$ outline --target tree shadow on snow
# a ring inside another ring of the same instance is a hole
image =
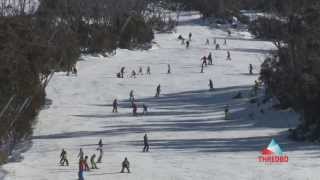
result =
[[[161,132],[197,132],[201,133],[210,132],[257,130],[256,131],[267,129],[279,129],[280,134],[270,134],[270,136],[259,136],[258,133],[256,137],[222,138],[194,139],[160,139],[151,142],[153,149],[163,149],[194,150],[200,152],[227,152],[250,151],[258,151],[266,147],[272,138],[277,139],[285,151],[304,150],[314,149],[314,146],[291,141],[287,137],[286,129],[296,126],[296,117],[293,113],[287,112],[279,112],[271,111],[266,107],[249,103],[250,98],[246,96],[251,92],[252,86],[238,86],[234,87],[220,88],[213,91],[204,90],[194,91],[189,91],[162,95],[158,98],[153,97],[138,99],[139,104],[145,103],[151,108],[151,112],[142,119],[138,119],[130,114],[110,114],[103,115],[99,114],[79,115],[74,115],[85,119],[89,118],[101,118],[105,119],[100,131],[78,131],[46,135],[42,136],[34,136],[33,139],[55,139],[93,136],[93,137],[114,136],[143,133],[148,132],[152,133]],[[128,121],[121,125],[106,125],[116,117],[121,118],[131,117],[135,121]],[[231,120],[224,120],[224,109],[227,104],[230,108]],[[128,107],[129,100],[119,101],[119,111]],[[244,98],[236,99],[231,98],[240,92],[243,94]],[[135,142],[125,142],[133,145],[141,146],[141,141]],[[264,108],[263,113],[260,113],[262,108]]]

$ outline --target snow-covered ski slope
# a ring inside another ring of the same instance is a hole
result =
[[[255,104],[248,103],[248,94],[258,76],[259,67],[268,51],[273,48],[272,43],[250,39],[250,35],[245,32],[233,32],[232,37],[228,37],[225,31],[201,25],[197,15],[184,15],[176,34],[156,34],[155,39],[156,44],[150,51],[138,51],[118,50],[117,55],[109,58],[97,57],[86,57],[78,65],[79,76],[68,77],[63,73],[56,73],[47,89],[47,98],[53,102],[48,108],[41,111],[35,126],[32,147],[23,154],[24,158],[21,162],[9,163],[2,168],[8,172],[5,180],[77,180],[78,164],[77,156],[79,148],[83,148],[86,155],[99,154],[96,150],[99,139],[104,139],[104,154],[103,163],[98,165],[99,169],[85,173],[85,180],[252,180],[319,180],[319,169],[320,162],[318,147],[311,144],[302,144],[288,140],[286,134],[287,129],[296,125],[297,116],[293,113],[284,111],[275,111],[264,105],[264,114],[260,113],[260,108]],[[273,137],[279,143],[285,154],[289,156],[289,163],[280,165],[268,165],[257,162],[260,151],[267,147]],[[150,107],[148,115],[133,117],[128,101],[130,90],[134,90],[141,114],[142,102]],[[200,73],[200,58],[210,52],[214,54],[214,66],[205,67],[204,73]],[[134,79],[126,76],[134,69],[138,71],[139,66],[143,67],[145,72],[147,66],[151,67],[151,75],[138,76]],[[186,49],[176,38],[181,33],[185,38],[190,31],[194,35],[190,48]],[[63,167],[58,165],[60,152],[63,147],[68,153],[70,167]],[[131,164],[131,174],[120,174],[121,163],[126,156]],[[142,153],[144,132],[149,134],[151,153]],[[112,102],[115,97],[119,99],[119,114],[112,113]],[[122,65],[126,67],[127,74],[124,79],[115,78]],[[224,105],[230,105],[231,120],[224,120]],[[154,97],[157,84],[161,84],[162,94],[159,99]],[[212,43],[215,36],[223,49],[215,51]],[[214,80],[215,92],[208,91],[208,79]],[[250,63],[254,65],[254,75],[248,75],[248,67]],[[232,99],[240,90],[246,98]],[[227,49],[231,52],[232,61],[226,61]],[[167,64],[171,64],[172,74],[167,75]],[[228,39],[228,46],[223,46],[223,37]],[[211,40],[210,46],[205,45],[206,37]]]

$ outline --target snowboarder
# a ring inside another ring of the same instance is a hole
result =
[[[212,53],[210,52],[207,58],[208,59],[208,63],[209,65],[213,65]]]
[[[206,41],[205,45],[209,45],[210,43],[209,39],[206,39]]]
[[[118,111],[118,104],[117,99],[114,99],[113,104],[113,108],[112,112],[115,113],[119,112]]]
[[[229,107],[227,104],[225,107],[224,113],[225,111],[225,120],[228,120],[229,118]]]
[[[191,41],[192,37],[192,33],[190,31],[189,36],[189,41]]]
[[[186,48],[189,48],[190,44],[190,41],[187,41],[186,44]]]
[[[230,51],[227,51],[227,60],[231,61],[231,56]]]
[[[85,156],[85,158],[83,162],[84,164],[84,171],[90,171],[90,169],[88,163],[88,156]]]
[[[132,102],[134,101],[134,93],[132,89],[129,94],[129,101]]]
[[[213,86],[213,82],[210,78],[209,83],[209,90],[212,91],[214,90]]]
[[[99,151],[99,156],[97,160],[97,163],[101,163],[102,162],[103,152],[103,148],[101,147],[99,147],[95,150]]]
[[[132,78],[136,78],[136,74],[135,70],[132,70],[131,77]]]
[[[156,89],[156,93],[155,97],[159,97],[160,96],[161,88],[160,84],[159,84]]]
[[[137,74],[142,75],[143,75],[143,71],[142,67],[139,67],[139,73]]]
[[[138,108],[136,103],[133,102],[132,104],[133,112],[133,116],[137,116],[137,108]]]
[[[144,104],[143,105],[143,113],[144,115],[147,114],[148,110],[148,106]]]
[[[101,138],[98,143],[98,146],[102,148],[103,147],[103,143]]]
[[[167,74],[170,74],[171,72],[171,67],[169,63],[168,65],[168,69]]]
[[[82,149],[83,148],[80,148],[79,153],[77,157],[81,160],[82,159],[84,159],[84,153]]]
[[[126,157],[122,163],[122,166],[121,173],[124,173],[124,171],[126,168],[129,174],[130,172],[130,166],[129,168],[130,164],[127,158],[128,157]]]
[[[208,57],[204,56],[201,58],[202,64],[203,65],[207,66],[207,58]]]
[[[151,69],[149,65],[147,68],[147,74],[150,75],[151,73]]]
[[[67,158],[67,153],[63,148],[62,151],[60,155],[60,165],[63,166],[64,166],[65,162],[67,167],[68,165],[69,167],[69,162]]]
[[[143,152],[149,152],[149,144],[147,134],[145,134],[144,137],[144,145]]]
[[[97,155],[93,154],[90,159],[91,165],[91,169],[98,169],[95,161],[96,156]]]
[[[253,65],[251,63],[249,66],[249,74],[252,75],[253,73]]]
[[[124,76],[125,71],[124,73],[125,70],[125,67],[121,67],[120,74],[121,74],[121,78],[125,77]]]

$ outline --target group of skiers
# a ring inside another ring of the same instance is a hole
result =
[[[132,89],[129,94],[129,101],[131,104],[133,116],[137,116],[138,115],[137,110],[138,112],[138,106],[134,95],[134,91]],[[118,108],[119,104],[117,99],[114,99],[112,104],[113,108],[112,112],[114,113],[118,113]],[[148,113],[148,107],[144,102],[142,105],[142,110],[143,108],[142,114],[145,115]],[[161,85],[159,84],[156,89],[156,92],[155,97],[159,97],[160,95],[161,89]]]
[[[188,36],[188,40],[186,42],[186,39],[181,35],[178,36],[178,40],[180,40],[182,45],[185,45],[187,49],[190,47],[190,43],[192,39],[192,33],[190,32]]]
[[[96,149],[100,153],[96,161],[96,154],[91,154],[90,159],[91,168],[88,163],[89,159],[89,156],[86,156],[82,148],[80,148],[78,156],[79,160],[79,175],[78,173],[79,180],[84,180],[83,172],[88,171],[91,169],[98,169],[97,163],[102,163],[103,151],[103,144],[101,138]],[[204,67],[207,67],[209,65],[213,65],[213,56],[211,52],[206,56],[201,57],[201,73],[205,72],[204,71]],[[138,116],[137,110],[138,112],[138,105],[137,105],[133,90],[131,90],[129,94],[129,101],[131,104],[133,116]],[[62,149],[60,156],[60,162],[59,162],[61,166],[69,166],[69,162],[67,157],[67,153],[65,149]],[[186,48],[189,48],[192,37],[192,33],[189,33],[187,41],[181,34],[178,38],[182,44],[186,44]],[[125,169],[130,174],[130,162],[126,156],[122,163],[121,173],[124,173]],[[144,152],[149,152],[149,143],[147,133],[143,137],[143,142],[144,146],[142,150]],[[139,67],[138,74],[134,69],[129,77],[136,78],[137,75],[143,75],[144,73],[142,67]],[[114,99],[112,104],[113,108],[112,112],[117,114],[119,104],[117,99]],[[224,112],[225,120],[230,119],[229,105],[224,106]],[[116,74],[118,78],[124,78],[125,71],[125,67],[121,67],[120,72]],[[159,84],[156,88],[156,92],[155,97],[158,98],[161,93],[161,85]],[[212,91],[214,90],[213,80],[209,78],[209,90]],[[148,110],[148,106],[146,104],[142,104],[143,114],[147,114]],[[220,49],[220,45],[215,37],[213,43],[215,45],[215,49],[218,50]],[[257,95],[258,87],[260,86],[256,82],[253,88],[254,95]],[[252,75],[253,73],[253,65],[249,63],[249,74]],[[167,66],[167,74],[171,74],[172,72],[170,63]],[[146,74],[151,75],[151,69],[149,65],[146,70]],[[231,60],[231,54],[229,50],[227,52],[227,60]],[[240,91],[234,98],[241,98],[242,95]],[[210,40],[206,39],[205,45],[210,45]],[[224,39],[223,45],[227,46],[227,41],[228,40]],[[73,72],[77,73],[76,67]]]
[[[134,70],[132,70],[130,75],[128,76],[131,78],[136,78],[137,76],[138,75],[144,75],[143,68],[140,66],[138,70],[138,73]],[[119,72],[116,74],[117,78],[124,78],[125,71],[125,67],[121,67],[120,72]],[[151,67],[149,66],[147,66],[146,70],[146,74],[149,75],[151,74]]]
[[[94,154],[90,157],[90,161],[91,167],[89,166],[88,161],[89,157],[85,155],[83,150],[84,149],[80,148],[77,158],[79,158],[79,163],[78,179],[80,180],[84,180],[84,172],[86,172],[90,171],[94,169],[98,169],[97,164],[98,163],[102,163],[103,151],[103,144],[102,139],[100,139],[97,147],[96,150],[99,151],[99,156],[97,160],[96,159],[96,154]],[[62,149],[62,151],[60,155],[60,165],[63,166],[66,164],[66,166],[69,166],[69,162],[67,157],[67,153],[65,149]],[[122,167],[120,173],[124,173],[125,169],[129,174],[130,172],[130,163],[127,157],[126,156],[124,160],[122,163]],[[147,134],[145,134],[143,138],[144,147],[143,148],[142,152],[149,152],[149,142]]]
[[[209,65],[213,65],[213,57],[211,51],[208,56],[204,56],[200,59],[201,61],[201,71],[199,72],[204,73],[204,67],[207,67]]]

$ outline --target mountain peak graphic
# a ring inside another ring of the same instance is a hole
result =
[[[261,154],[264,155],[270,155],[274,154],[279,156],[283,155],[283,152],[278,143],[277,143],[273,138],[267,148],[261,151]]]

